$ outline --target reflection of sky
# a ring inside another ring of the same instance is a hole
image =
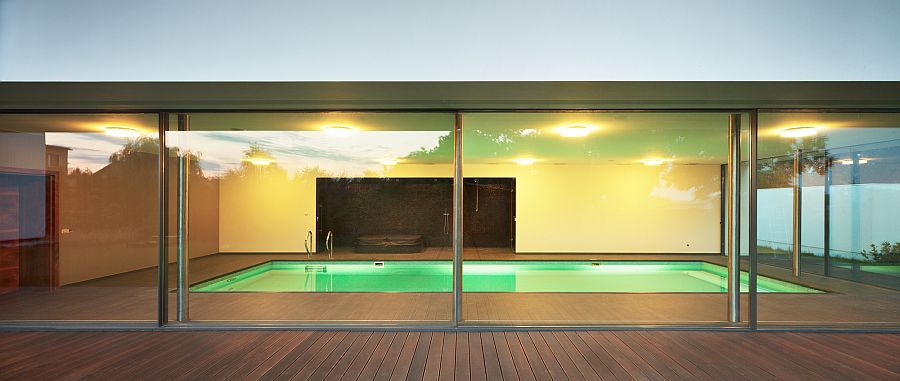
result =
[[[199,156],[201,168],[207,176],[218,176],[230,169],[240,168],[246,150],[252,145],[258,145],[272,156],[276,164],[292,174],[307,168],[318,167],[332,175],[359,176],[366,170],[375,171],[384,169],[379,160],[401,158],[423,148],[430,149],[436,146],[440,137],[450,133],[446,131],[369,131],[359,132],[349,137],[333,137],[319,131],[227,131],[207,132],[196,131],[192,132],[167,132],[167,142],[170,147],[188,150]]]
[[[68,166],[70,170],[75,168],[88,169],[93,172],[96,172],[109,164],[109,156],[113,153],[120,150],[127,142],[127,139],[112,136],[101,133],[55,133],[49,132],[44,134],[46,144],[60,146],[69,148],[68,157]]]

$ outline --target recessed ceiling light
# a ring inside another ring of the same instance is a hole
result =
[[[594,128],[590,126],[582,125],[573,125],[561,127],[557,129],[561,136],[566,137],[583,137],[588,135]]]
[[[114,126],[105,127],[105,133],[112,136],[126,138],[135,138],[140,136],[141,132],[137,129],[128,127]]]
[[[254,165],[259,166],[265,166],[270,165],[273,161],[272,159],[266,158],[249,158],[251,159],[247,159],[247,161]]]
[[[513,161],[515,162],[519,165],[531,165],[535,163],[537,159],[531,158],[518,158]]]
[[[663,164],[666,160],[659,158],[649,158],[640,160],[643,164],[650,166],[654,166]]]
[[[385,159],[380,161],[381,164],[389,166],[398,164],[398,160],[394,159]]]
[[[780,132],[780,136],[784,138],[794,138],[810,136],[817,134],[818,130],[816,127],[808,126],[803,126],[799,127],[796,127],[785,129]]]
[[[333,125],[331,126],[327,126],[323,127],[324,132],[329,135],[339,137],[346,137],[351,136],[355,133],[356,129],[352,127],[346,126],[337,126]]]
[[[851,159],[844,159],[839,162],[843,165],[851,165],[853,164],[853,160]],[[864,164],[868,163],[868,159],[864,159],[860,158],[859,160],[858,158],[858,164]]]

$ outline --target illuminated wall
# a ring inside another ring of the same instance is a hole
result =
[[[517,219],[516,238],[518,253],[586,252],[636,253],[719,253],[720,191],[720,165],[700,165],[661,167],[637,165],[556,165],[473,164],[464,166],[465,177],[513,177],[517,179],[516,199]],[[287,178],[282,172],[262,172],[255,176],[221,180],[220,251],[225,252],[303,252],[306,231],[315,231],[315,181],[311,178]],[[435,173],[447,173],[449,165],[399,165],[382,174],[386,177],[431,177]]]

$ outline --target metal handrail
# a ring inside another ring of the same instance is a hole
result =
[[[313,234],[311,230],[307,232],[307,237],[304,241],[304,246],[307,254],[307,258],[310,259],[312,254],[311,249],[311,243],[313,236]]]
[[[328,250],[329,255],[329,259],[333,259],[333,233],[332,231],[328,231],[325,242],[326,249]]]

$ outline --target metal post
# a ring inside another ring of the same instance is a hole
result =
[[[189,292],[188,263],[189,255],[188,202],[189,191],[188,186],[190,159],[188,153],[182,145],[178,157],[178,183],[177,206],[177,260],[178,276],[177,299],[177,322],[187,322],[189,318]],[[181,140],[184,141],[184,132],[189,131],[189,116],[185,114],[178,114],[178,129],[181,134]]]
[[[453,229],[453,315],[451,323],[455,328],[462,320],[462,281],[463,225],[463,192],[462,151],[462,147],[463,136],[462,131],[463,117],[461,113],[456,113],[454,127],[454,166]]]
[[[793,173],[794,177],[793,188],[793,200],[792,249],[792,272],[794,277],[799,277],[801,273],[801,252],[802,236],[801,232],[802,224],[802,187],[803,177],[802,172],[803,168],[802,163],[802,150],[798,148],[794,151],[793,160]]]
[[[728,264],[727,269],[728,273],[728,321],[732,323],[740,322],[740,247],[737,235],[739,231],[740,189],[740,114],[730,114],[729,119],[728,142],[727,175],[726,195],[727,209],[727,222],[726,227]]]
[[[749,129],[748,188],[748,244],[750,260],[749,277],[748,313],[749,327],[756,330],[758,324],[757,285],[758,260],[757,235],[757,188],[758,176],[757,172],[758,150],[758,110],[752,110],[749,119],[750,124]]]
[[[161,111],[158,115],[158,193],[158,300],[158,325],[162,327],[168,323],[168,209],[168,150],[166,146],[165,137],[169,122],[169,114]]]
[[[730,177],[729,172],[729,164],[724,164],[720,166],[720,255],[727,257],[727,242],[728,238],[727,233],[728,229],[727,220],[728,222],[727,212],[729,205],[727,198],[728,186]]]
[[[831,276],[830,236],[830,196],[832,181],[832,169],[833,161],[827,154],[824,158],[825,163],[825,175],[823,189],[823,196],[824,200],[823,211],[823,247],[824,269],[824,276]]]
[[[851,253],[860,253],[862,250],[861,236],[860,193],[859,184],[861,183],[860,170],[860,161],[861,157],[859,153],[854,152],[851,157],[852,161],[850,170],[851,184],[849,188],[850,196],[850,222],[851,226],[850,249]],[[859,271],[859,261],[854,261],[852,267],[853,271]]]

